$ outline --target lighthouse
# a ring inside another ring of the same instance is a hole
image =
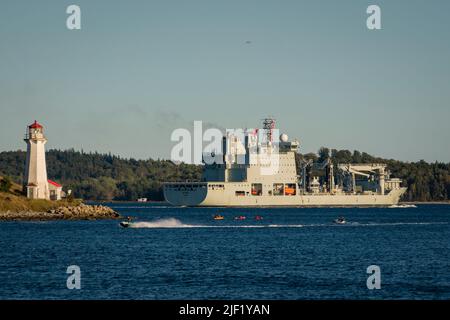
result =
[[[27,131],[24,140],[27,144],[27,151],[25,173],[23,188],[28,198],[35,199],[50,199],[49,186],[47,175],[45,152],[45,145],[47,141],[43,131],[43,126],[36,121],[27,127]]]

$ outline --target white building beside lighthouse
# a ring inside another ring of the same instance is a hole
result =
[[[45,152],[45,144],[47,140],[44,134],[42,125],[35,121],[34,123],[28,126],[24,141],[27,143],[27,151],[25,172],[23,188],[28,198],[33,199],[46,199],[57,200],[61,199],[62,186],[48,179],[47,174]]]

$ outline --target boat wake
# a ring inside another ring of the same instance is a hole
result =
[[[250,224],[244,225],[240,224],[230,225],[219,225],[197,224],[192,224],[184,223],[175,218],[166,218],[145,222],[133,222],[128,225],[129,228],[297,228],[320,227],[343,227],[334,223],[314,224]],[[387,222],[383,223],[371,222],[365,223],[353,222],[352,221],[342,226],[348,227],[364,227],[387,226],[414,225],[424,225],[449,224],[446,222]]]
[[[400,205],[392,205],[387,208],[417,208],[417,206],[412,204],[402,204]]]
[[[130,228],[180,228],[197,227],[194,225],[190,225],[182,223],[180,220],[173,218],[167,218],[165,219],[161,219],[149,222],[137,222],[130,224]]]
[[[299,228],[305,226],[300,224],[285,225],[281,224],[259,225],[214,225],[192,224],[187,224],[183,223],[179,220],[174,218],[166,218],[153,221],[145,222],[134,222],[129,225],[129,228]]]
[[[395,222],[375,223],[377,222],[363,223],[353,222],[348,225],[355,226],[390,226],[409,225],[437,225],[448,224],[448,222]]]

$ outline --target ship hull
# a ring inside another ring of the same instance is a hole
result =
[[[257,207],[261,206],[268,207],[284,206],[307,207],[327,207],[350,206],[388,206],[398,204],[400,197],[406,191],[406,187],[392,190],[386,195],[376,194],[317,194],[291,195],[282,195],[278,196],[266,194],[255,196],[250,194],[240,195],[236,195],[236,192],[242,189],[242,184],[236,183],[221,183],[207,183],[168,185],[164,185],[164,194],[166,201],[176,206],[189,206],[226,207],[230,206],[245,207]]]

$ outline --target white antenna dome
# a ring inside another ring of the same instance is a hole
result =
[[[280,135],[280,140],[283,142],[287,142],[288,140],[288,135],[283,133],[283,134]]]

